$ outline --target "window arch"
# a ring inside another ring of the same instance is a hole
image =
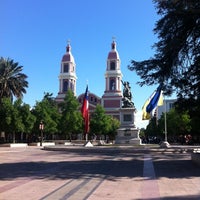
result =
[[[67,92],[68,90],[68,80],[64,80],[63,83],[63,92]]]
[[[113,60],[110,64],[110,70],[115,70],[116,66],[114,61]]]
[[[113,79],[111,79],[110,82],[110,90],[115,90],[116,88],[115,80]]]
[[[74,85],[71,79],[70,88],[73,92],[74,90]]]
[[[69,64],[67,63],[65,63],[63,68],[63,72],[66,73],[70,72],[69,71]]]

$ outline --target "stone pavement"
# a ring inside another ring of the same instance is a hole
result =
[[[138,199],[153,200],[165,199],[172,200],[187,200],[200,199],[200,167],[191,161],[190,151],[185,148],[175,147],[167,149],[154,148],[145,146],[137,147],[81,147],[74,146],[64,147],[60,146],[54,151],[47,151],[37,147],[16,148],[0,147],[0,200],[63,200],[67,199],[72,200],[112,200],[140,200]]]

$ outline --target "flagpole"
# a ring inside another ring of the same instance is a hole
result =
[[[85,133],[85,137],[87,143],[88,141],[88,133]]]
[[[88,141],[88,133],[86,131],[85,136],[86,144]],[[88,86],[88,78],[86,81],[86,85]],[[89,108],[88,107],[88,109],[89,109]]]
[[[164,97],[164,125],[165,129],[164,127],[165,135],[165,142],[167,142],[167,123],[166,110],[166,101]]]
[[[89,124],[89,97],[88,92],[89,94],[88,87],[88,79],[87,81],[86,88],[85,92],[82,106],[81,111],[84,123],[84,133],[86,142],[88,142],[88,138]]]
[[[167,118],[166,111],[167,113],[166,104],[166,100],[164,95],[164,130],[165,138],[164,142],[161,143],[160,147],[167,148],[170,146],[170,145],[167,140]]]

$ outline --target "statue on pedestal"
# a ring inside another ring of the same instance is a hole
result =
[[[117,134],[115,139],[115,143],[118,144],[132,144],[139,145],[141,144],[141,140],[139,137],[139,131],[140,131],[135,125],[135,115],[136,109],[133,102],[132,101],[132,97],[131,88],[128,81],[121,81],[124,87],[123,90],[122,106],[119,110],[120,114],[120,126],[117,131]]]
[[[134,107],[134,103],[132,101],[132,97],[131,88],[128,81],[123,81],[121,80],[122,83],[124,87],[123,92],[123,96],[122,100],[123,102],[123,106],[121,107],[126,108],[132,108]]]

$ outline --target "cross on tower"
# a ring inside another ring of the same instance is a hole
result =
[[[67,42],[68,45],[70,45],[70,39],[68,39]]]

